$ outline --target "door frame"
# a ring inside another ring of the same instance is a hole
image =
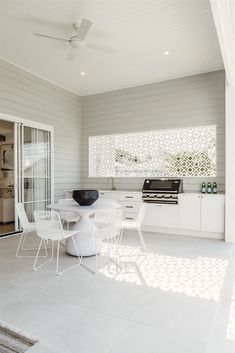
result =
[[[3,113],[0,112],[0,120],[11,122],[14,124],[14,141],[18,141],[19,136],[17,136],[17,140],[15,134],[17,133],[16,124],[19,124],[23,126],[28,127],[39,129],[50,132],[51,144],[51,198],[52,204],[54,201],[54,128],[53,126],[26,119],[18,117]],[[18,169],[17,151],[17,147],[19,146],[14,146],[14,182],[15,190],[14,188],[15,200],[15,205],[17,202],[18,198],[18,194],[17,175]],[[18,218],[19,217],[15,216],[15,225],[17,224]],[[19,232],[15,230],[15,233]],[[8,236],[8,234],[5,235]]]

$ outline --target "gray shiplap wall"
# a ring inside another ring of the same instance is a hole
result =
[[[88,136],[147,130],[209,125],[212,124],[217,124],[217,178],[211,180],[216,180],[220,191],[224,191],[225,185],[225,110],[225,78],[224,71],[218,71],[209,73],[142,86],[83,97],[82,98],[82,132],[81,177],[83,187],[90,188],[110,189],[111,183],[107,178],[88,178]],[[141,189],[143,182],[143,178],[115,178],[115,184],[118,189]],[[199,190],[201,182],[207,178],[184,178],[184,190]]]
[[[65,191],[80,187],[81,127],[81,98],[65,90],[20,69],[0,59],[0,112],[54,126],[55,142],[55,158],[54,162],[55,168],[55,200],[63,196]]]
[[[112,183],[106,178],[92,179],[88,177],[88,136],[136,131],[217,124],[217,180],[220,190],[224,191],[225,157],[224,139],[225,109],[225,83],[224,71],[220,71],[126,89],[89,96],[81,98],[48,82],[22,70],[0,59],[0,112],[54,126],[55,132],[55,195],[56,199],[63,196],[65,191],[80,187],[109,189]],[[143,178],[116,178],[115,183],[119,189],[141,189],[143,182]],[[184,181],[185,189],[197,191],[202,180],[198,178],[186,178]]]

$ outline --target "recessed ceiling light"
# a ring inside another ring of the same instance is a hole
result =
[[[83,76],[87,73],[84,72],[79,73]]]
[[[168,51],[164,51],[164,55],[167,56],[171,53]]]

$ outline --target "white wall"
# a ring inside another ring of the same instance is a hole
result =
[[[94,179],[88,178],[88,136],[146,130],[196,126],[215,124],[217,125],[217,178],[213,179],[217,181],[220,191],[223,191],[225,187],[225,143],[224,138],[225,130],[225,82],[224,71],[219,71],[142,86],[83,97],[82,98],[82,162],[81,166],[82,186],[89,188],[100,188],[105,189],[111,187],[111,182],[104,178],[100,178]],[[115,181],[116,187],[124,189],[141,189],[143,182],[143,178],[117,178]],[[207,178],[187,178],[184,180],[185,190],[199,190],[201,182]]]
[[[226,212],[225,235],[226,241],[230,241],[235,243],[235,87],[229,86],[227,84],[226,91],[226,203],[225,208]]]
[[[65,191],[80,187],[80,157],[81,135],[81,98],[73,94],[46,81],[24,71],[0,59],[0,112],[54,126],[55,138],[55,199],[64,196]]]
[[[55,127],[55,198],[63,197],[65,191],[80,187],[99,188],[111,188],[111,182],[106,179],[88,179],[88,136],[105,134],[168,128],[217,124],[217,147],[218,161],[217,180],[220,191],[224,190],[225,181],[224,172],[225,167],[224,162],[225,157],[224,138],[225,115],[224,98],[225,93],[224,78],[224,72],[220,71],[173,80],[100,94],[81,98],[48,82],[30,74],[0,59],[0,112],[51,125]],[[116,186],[123,189],[141,189],[143,182],[143,178],[120,178],[115,180]],[[187,178],[184,182],[186,190],[199,190],[201,179],[197,178]]]

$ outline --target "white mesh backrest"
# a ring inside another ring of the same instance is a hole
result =
[[[36,225],[36,229],[37,235],[44,239],[59,240],[64,239],[64,233],[61,222],[59,213],[54,211],[34,211],[34,216]]]
[[[118,209],[106,210],[103,211],[101,210],[96,211],[93,222],[92,236],[94,237],[105,238],[112,238],[118,236],[120,232],[121,228],[122,219],[123,213],[122,211],[119,207]]]
[[[20,224],[24,231],[26,231],[28,227],[29,229],[30,227],[30,223],[29,221],[23,205],[22,203],[17,203],[15,207],[16,209],[16,211],[20,221]]]
[[[143,221],[144,215],[145,217],[146,207],[146,203],[143,202],[139,210],[139,212],[136,220],[136,224],[139,226],[141,226],[141,225]]]

